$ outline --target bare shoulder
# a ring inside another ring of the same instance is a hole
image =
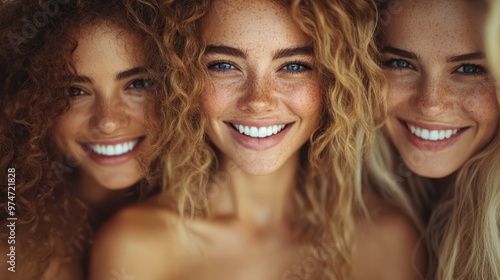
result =
[[[369,279],[422,279],[425,274],[426,264],[426,253],[421,234],[411,220],[394,207],[371,194],[366,200],[368,210],[371,215],[370,219],[364,218],[360,218],[357,224],[354,238],[355,242],[354,259],[353,272],[356,280]]]
[[[151,204],[142,204],[123,209],[108,221],[97,233],[92,249],[90,267],[90,280],[124,278],[129,277],[136,279],[170,279],[169,275],[175,273],[176,261],[180,258],[174,257],[176,250],[179,225],[177,216],[164,208]]]

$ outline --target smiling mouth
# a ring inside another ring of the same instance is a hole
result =
[[[406,122],[405,123],[405,124],[408,129],[412,134],[421,139],[428,141],[440,141],[451,138],[452,137],[462,130],[463,130],[463,128],[459,128],[442,130],[431,130],[412,125]]]
[[[118,156],[126,154],[134,150],[134,148],[144,139],[144,135],[134,140],[126,141],[121,143],[111,144],[99,144],[85,143],[85,146],[89,148],[93,153],[103,156]]]
[[[265,138],[279,133],[285,129],[288,125],[289,124],[276,125],[264,127],[247,126],[231,123],[232,127],[241,134],[249,137],[256,138]]]

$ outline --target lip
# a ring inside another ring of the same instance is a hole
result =
[[[103,166],[109,166],[118,165],[128,161],[135,157],[143,142],[146,136],[140,136],[136,137],[131,137],[118,139],[114,139],[104,140],[93,142],[78,142],[87,155],[91,159],[96,163]],[[135,145],[133,149],[126,153],[121,155],[111,156],[101,155],[94,152],[87,144],[98,145],[111,145],[118,144],[134,140],[138,140],[137,144]]]
[[[453,126],[441,125],[422,123],[424,122],[412,121],[398,118],[399,121],[405,123],[422,128],[430,130],[447,130],[460,129],[464,129],[467,127]]]
[[[263,151],[271,148],[279,144],[290,130],[295,122],[271,121],[268,120],[264,121],[238,120],[232,121],[226,121],[224,122],[228,128],[231,135],[239,144],[245,148],[257,151]],[[248,126],[263,127],[271,126],[276,125],[286,125],[286,127],[278,133],[264,138],[256,138],[248,136],[242,134],[238,131],[232,126],[233,123],[236,124]]]
[[[406,136],[413,145],[422,150],[435,152],[443,150],[451,146],[456,142],[457,142],[464,132],[468,130],[469,127],[464,127],[450,126],[427,124],[413,121],[409,121],[401,119],[398,120]],[[411,132],[407,126],[407,123],[418,127],[430,130],[439,130],[460,129],[457,133],[453,135],[449,138],[437,141],[431,141],[422,139],[411,133]]]
[[[229,123],[242,125],[246,126],[265,127],[276,125],[287,125],[293,123],[293,121],[273,120],[228,120],[223,122],[227,124]]]

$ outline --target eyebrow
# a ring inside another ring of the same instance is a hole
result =
[[[83,83],[92,83],[92,79],[86,76],[85,76],[78,75],[73,78],[74,82]]]
[[[205,50],[205,54],[223,54],[243,58],[247,58],[247,53],[239,49],[223,45],[208,45]],[[277,51],[273,54],[273,60],[285,57],[288,57],[296,55],[309,55],[309,56],[313,54],[313,49],[311,45],[303,46],[292,48],[287,48],[281,49]]]
[[[223,45],[208,45],[205,50],[205,54],[221,54],[233,56],[242,58],[246,58],[247,54],[243,51],[236,48],[231,47]]]
[[[139,74],[143,73],[148,72],[148,67],[136,67],[120,72],[115,76],[115,80],[119,81],[130,77]],[[74,81],[76,82],[83,83],[93,83],[93,81],[90,77],[78,75],[74,77]]]
[[[415,53],[407,51],[393,47],[389,46],[387,46],[381,49],[381,53],[390,53],[403,57],[410,59],[418,60],[418,55],[415,54]]]
[[[470,60],[484,59],[485,58],[485,54],[482,52],[474,52],[476,53],[471,53],[467,54],[454,56],[447,59],[447,62],[458,62]]]
[[[297,47],[293,48],[289,48],[281,49],[275,52],[273,56],[273,59],[277,59],[287,57],[298,55],[305,55],[309,56],[313,55],[313,48],[310,44],[306,46]]]
[[[453,56],[447,59],[446,61],[449,62],[458,62],[470,60],[484,59],[486,55],[482,52],[475,52],[473,53],[465,54],[461,55]],[[391,53],[404,57],[411,59],[418,59],[418,56],[414,53],[403,50],[389,46],[382,48],[381,52],[384,53]]]

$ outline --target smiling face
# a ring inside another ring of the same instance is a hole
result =
[[[381,35],[383,61],[388,78],[389,86],[388,104],[390,116],[386,126],[386,131],[398,150],[407,166],[414,172],[424,177],[441,178],[453,173],[490,140],[496,132],[499,115],[499,110],[492,82],[487,71],[483,50],[482,38],[483,20],[486,11],[484,6],[476,1],[450,0],[420,0],[416,1],[402,0],[402,13],[393,16],[389,25],[385,27]]]
[[[301,31],[293,21],[286,8],[279,5],[272,1],[235,1],[224,0],[216,2],[202,24],[202,36],[207,45],[203,60],[210,74],[210,82],[202,94],[204,110],[209,119],[206,129],[208,136],[221,152],[224,159],[230,159],[245,172],[255,175],[271,174],[290,160],[298,161],[298,151],[309,138],[318,125],[321,102],[319,84],[311,42]]]
[[[138,152],[146,146],[144,125],[146,94],[150,91],[151,81],[146,70],[146,63],[139,47],[139,40],[131,34],[114,26],[103,23],[98,25],[81,29],[77,34],[78,45],[73,56],[77,76],[74,83],[68,90],[68,95],[71,100],[71,108],[59,119],[54,135],[55,140],[59,148],[68,156],[77,162],[80,175],[85,180],[89,180],[107,189],[120,189],[128,187],[136,183],[142,177],[136,157]]]

